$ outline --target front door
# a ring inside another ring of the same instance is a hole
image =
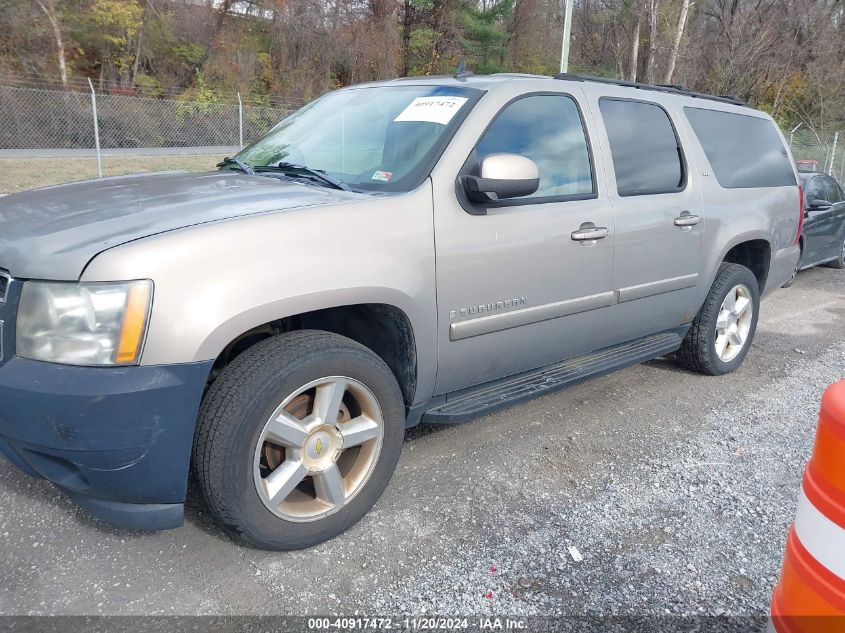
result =
[[[533,160],[539,168],[540,187],[532,196],[480,206],[467,200],[455,183],[455,172],[434,178],[439,357],[436,393],[446,393],[544,365],[602,347],[606,335],[608,306],[613,303],[613,218],[607,199],[599,197],[592,157],[579,105],[567,94],[538,93],[520,96],[509,103],[476,108],[476,120],[483,123],[495,116],[489,127],[473,139],[474,147],[465,146],[462,173],[477,173],[483,157],[499,153],[517,154]],[[579,230],[591,223],[605,236],[594,240],[579,240]]]
[[[830,176],[824,176],[825,195],[825,199],[832,204],[831,210],[832,212],[831,224],[829,228],[829,249],[826,254],[827,257],[843,257],[843,224],[845,221],[845,200],[842,196],[841,190],[836,181]]]
[[[833,250],[838,250],[837,238],[838,227],[835,222],[835,209],[831,207],[824,209],[813,209],[813,204],[817,201],[834,202],[829,199],[830,193],[825,184],[825,176],[820,175],[812,178],[809,182],[807,187],[804,235],[804,251],[802,257],[802,265],[814,264],[833,256]]]
[[[828,177],[826,181],[829,189],[834,212],[833,241],[833,255],[839,254],[839,257],[845,257],[845,193],[842,188],[832,177]]]

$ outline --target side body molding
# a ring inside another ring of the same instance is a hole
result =
[[[698,284],[699,274],[695,273],[628,287],[569,300],[535,306],[498,314],[490,315],[450,324],[450,340],[455,341],[566,316],[612,306],[616,304],[694,287]]]
[[[450,324],[450,340],[455,341],[517,327],[587,311],[610,306],[616,302],[616,297],[614,291],[610,291],[584,297],[516,310],[509,312],[492,315]]]
[[[619,304],[625,302],[693,287],[698,283],[699,273],[692,274],[621,288],[617,291]]]

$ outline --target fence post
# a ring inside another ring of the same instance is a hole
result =
[[[88,81],[91,93],[95,142],[95,146],[98,169],[98,177],[103,178],[102,164],[100,148],[97,111],[96,96],[94,88],[89,76]]]
[[[793,149],[794,136],[795,132],[803,126],[803,122],[800,122],[798,125],[793,128],[790,132],[789,143],[789,148],[791,152]]]
[[[840,172],[838,176],[838,179],[840,183],[845,182],[845,152],[843,152],[842,164],[841,165]]]
[[[838,144],[839,132],[837,131],[834,137],[831,157],[828,169],[827,171],[828,175],[832,175],[835,163]]]
[[[241,150],[244,146],[243,137],[243,107],[241,97],[239,92],[237,92],[238,103],[239,121],[239,147]]]

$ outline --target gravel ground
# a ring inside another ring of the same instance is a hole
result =
[[[495,611],[516,614],[749,614],[766,608],[780,569],[779,553],[792,518],[803,464],[808,459],[820,394],[827,385],[845,375],[845,344],[840,343],[809,363],[791,362],[787,374],[761,391],[708,411],[700,427],[682,441],[663,442],[660,426],[684,423],[654,409],[655,432],[626,439],[626,452],[638,459],[625,459],[611,453],[594,461],[590,481],[559,488],[553,474],[537,494],[501,500],[494,492],[516,475],[530,489],[534,463],[502,475],[503,482],[492,482],[482,502],[493,521],[479,524],[481,535],[460,548],[460,557],[432,558],[427,568],[400,582],[388,584],[373,597],[377,609],[471,613]],[[450,518],[475,525],[476,507]],[[578,451],[580,432],[564,437],[563,446]],[[549,467],[566,465],[549,457]],[[506,522],[495,521],[497,516],[509,516]],[[615,432],[604,435],[611,444]]]
[[[456,427],[416,429],[411,433],[392,484],[370,515],[342,537],[305,552],[271,553],[240,547],[218,531],[192,493],[186,526],[175,532],[152,534],[113,530],[88,517],[46,483],[28,478],[3,461],[0,468],[0,614],[315,614],[338,613],[550,615],[765,614],[778,574],[788,527],[793,517],[803,466],[811,450],[820,395],[826,386],[845,375],[845,276],[829,268],[802,273],[792,289],[778,292],[764,304],[755,346],[742,368],[730,377],[710,378],[687,373],[663,358]]]

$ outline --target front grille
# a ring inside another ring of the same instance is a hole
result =
[[[9,275],[4,271],[0,270],[0,304],[5,302],[10,279]]]

